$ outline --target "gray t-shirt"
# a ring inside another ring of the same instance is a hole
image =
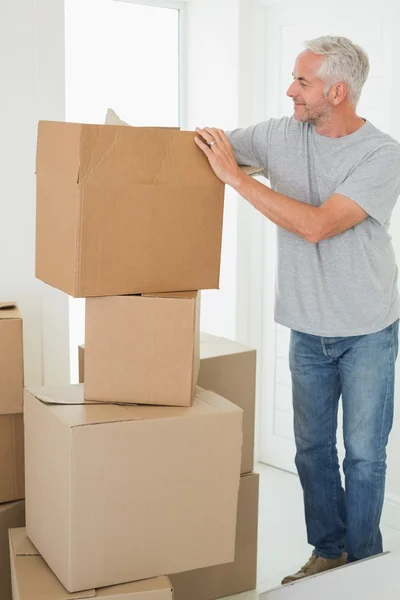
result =
[[[275,320],[280,324],[305,333],[326,337],[361,335],[380,331],[394,322],[399,316],[398,276],[395,255],[388,230],[390,217],[400,191],[400,146],[394,139],[378,130],[368,121],[352,134],[337,139],[319,135],[313,125],[298,122],[293,118],[284,117],[263,122],[245,129],[237,129],[228,134],[239,164],[248,164],[264,168],[264,175],[269,179],[272,189],[296,200],[319,207],[334,193],[342,194],[358,203],[369,215],[363,222],[338,235],[314,244],[278,226],[278,254],[275,311]]]

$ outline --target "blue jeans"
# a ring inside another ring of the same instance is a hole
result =
[[[296,464],[303,490],[308,541],[313,547],[316,555],[328,558],[338,558],[345,550],[349,563],[383,552],[380,522],[385,490],[386,468],[386,448],[393,421],[395,364],[398,350],[398,320],[392,325],[377,333],[359,336],[327,338],[291,331],[290,352],[294,414],[294,428],[296,444]],[[342,395],[343,415],[343,434],[346,453],[344,463],[345,491],[341,480],[336,442],[338,405]]]

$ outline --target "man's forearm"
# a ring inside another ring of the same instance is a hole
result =
[[[265,216],[277,225],[297,235],[310,242],[314,243],[321,240],[321,213],[318,207],[312,206],[293,199],[272,190],[249,176],[242,174],[233,183],[232,187],[244,198],[248,201],[259,211]]]

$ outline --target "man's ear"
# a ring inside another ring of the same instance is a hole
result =
[[[344,82],[340,82],[332,86],[332,87],[330,91],[331,100],[332,104],[337,105],[339,105],[347,96],[347,86]]]

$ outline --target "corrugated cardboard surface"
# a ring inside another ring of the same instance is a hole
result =
[[[16,415],[0,415],[0,502],[9,502],[24,498],[24,441],[23,418],[21,413]]]
[[[36,243],[36,277],[72,296],[81,297],[218,288],[219,280],[224,195],[224,185],[214,174],[205,156],[193,141],[194,132],[157,128],[145,128],[48,122],[39,122],[36,168],[37,176]]]
[[[22,328],[22,321],[20,313],[14,302],[8,303],[0,303],[0,415],[22,413],[24,376],[23,375],[23,351]]]
[[[91,298],[86,300],[86,328],[85,398],[89,400],[177,406],[191,406],[199,370],[199,339],[198,330],[200,298],[198,292],[180,292],[182,293],[138,296],[122,296]]]
[[[234,561],[234,551],[242,437],[242,410],[227,400],[211,392],[197,389],[192,408],[97,404],[73,405],[74,398],[82,398],[82,386],[66,386],[72,397],[72,405],[49,404],[38,399],[27,390],[25,396],[26,486],[27,534],[68,591],[100,587]],[[43,397],[50,395],[44,388]]]
[[[254,465],[254,432],[255,410],[256,376],[256,351],[241,344],[230,340],[201,332],[200,337],[200,354],[201,360],[198,385],[202,387],[213,391],[228,399],[243,409],[243,448],[241,474],[253,471]]]
[[[174,588],[174,600],[213,600],[256,588],[257,566],[257,542],[259,474],[253,473],[242,476],[240,481],[235,552],[235,562],[192,571],[169,576]]]
[[[11,567],[13,574],[13,600],[77,600],[102,598],[106,600],[173,600],[173,595],[171,584],[167,577],[162,577],[103,588],[96,590],[87,590],[83,592],[69,593],[62,585],[43,559],[26,534],[25,528],[13,529],[9,532],[9,542],[11,561]]]
[[[11,586],[10,563],[9,544],[8,531],[10,528],[21,527],[25,526],[25,502],[22,500],[19,501],[0,505],[0,596],[1,600],[12,600]]]

